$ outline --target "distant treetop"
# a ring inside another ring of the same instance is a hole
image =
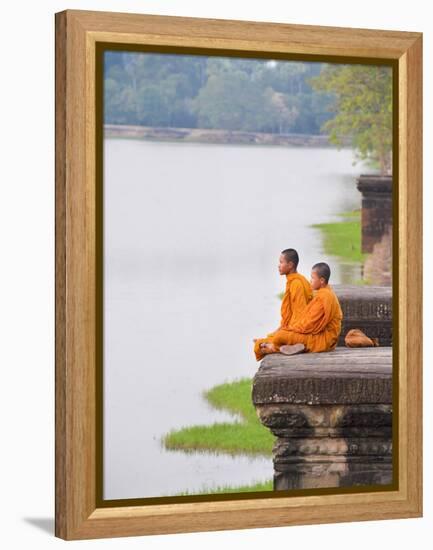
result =
[[[161,127],[203,128],[276,133],[295,133],[311,135],[320,135],[322,124],[331,118],[330,106],[335,99],[335,93],[326,94],[315,92],[308,82],[309,77],[318,76],[324,64],[315,62],[283,61],[188,55],[106,51],[104,62],[104,122],[108,124],[125,124]]]

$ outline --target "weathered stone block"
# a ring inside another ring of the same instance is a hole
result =
[[[252,397],[259,419],[277,437],[273,450],[274,472],[274,490],[308,488],[387,484],[392,483],[392,348],[386,347],[357,349],[339,348],[332,352],[322,353],[307,353],[289,357],[281,354],[269,354],[263,359],[253,381]]]

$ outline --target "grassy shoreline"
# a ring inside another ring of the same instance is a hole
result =
[[[218,486],[215,488],[204,486],[198,491],[187,491],[181,492],[171,496],[181,496],[205,494],[228,493],[256,492],[269,491],[273,491],[273,479],[268,479],[270,480],[260,481],[251,485],[231,486]]]
[[[275,439],[269,431],[260,423],[251,399],[252,379],[248,378],[242,378],[218,385],[202,392],[203,397],[215,408],[219,410],[224,410],[239,416],[240,420],[236,420],[232,422],[216,423],[209,425],[197,425],[169,431],[162,439],[162,443],[167,449],[180,451],[188,453],[199,452],[210,452],[214,454],[229,454],[233,456],[246,455],[272,457],[272,449]],[[249,485],[233,486],[225,485],[212,488],[204,486],[200,491],[187,491],[178,493],[174,496],[202,494],[255,492],[266,491],[273,491],[273,478],[268,480],[256,481]]]
[[[367,255],[361,251],[361,210],[354,210],[338,214],[342,221],[327,223],[312,224],[311,227],[319,229],[323,236],[324,249],[326,253],[341,258],[347,262],[358,263],[363,263]]]
[[[172,430],[165,435],[162,440],[165,447],[171,450],[181,450],[185,452],[192,452],[201,451],[234,455],[244,454],[249,455],[271,457],[274,438],[271,434],[259,421],[251,399],[252,380],[248,378],[242,378],[232,382],[221,384],[203,392],[203,396],[215,409],[226,410],[240,417],[240,420],[231,422],[216,422],[210,425],[199,425],[187,427],[177,430]]]

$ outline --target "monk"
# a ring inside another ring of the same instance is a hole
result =
[[[335,349],[341,331],[342,311],[337,297],[329,284],[331,271],[328,264],[322,262],[314,265],[311,274],[311,286],[315,294],[313,299],[307,306],[301,316],[291,322],[287,328],[282,328],[273,335],[272,342],[266,342],[262,348],[264,354],[279,352],[288,355],[304,352],[325,352]]]
[[[261,360],[264,355],[264,349],[263,344],[272,342],[274,336],[281,329],[286,328],[300,316],[313,296],[310,284],[306,278],[301,274],[297,272],[297,268],[299,261],[297,250],[289,248],[282,251],[279,258],[278,270],[281,275],[286,275],[286,284],[285,291],[281,305],[281,317],[280,326],[274,331],[270,333],[264,338],[254,339],[254,351],[257,360]]]

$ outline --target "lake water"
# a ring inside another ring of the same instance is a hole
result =
[[[332,270],[331,283],[350,282],[350,278],[359,279],[360,275],[323,253],[320,232],[308,225],[337,220],[336,214],[360,207],[360,193],[356,190],[355,177],[365,171],[361,165],[352,166],[352,150],[258,146],[172,143],[117,139],[104,139],[104,449],[104,500],[172,495],[182,491],[197,492],[205,486],[248,484],[272,478],[272,459],[170,451],[164,450],[159,439],[171,429],[236,419],[232,415],[210,408],[200,393],[217,384],[253,375],[258,367],[253,352],[252,340],[278,327],[280,304],[277,294],[285,289],[285,279],[276,270],[281,250],[292,246],[301,254],[298,270],[309,278],[310,266],[319,261],[328,261]]]

